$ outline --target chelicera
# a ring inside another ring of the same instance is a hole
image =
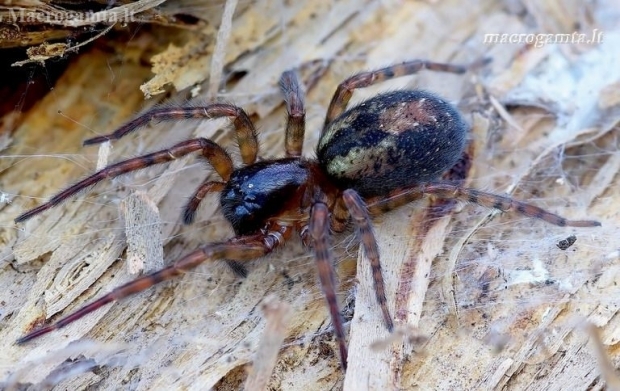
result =
[[[101,181],[197,152],[210,164],[222,180],[205,179],[184,209],[184,222],[191,223],[202,200],[210,193],[220,193],[221,210],[234,229],[235,236],[229,240],[204,245],[160,270],[133,280],[52,324],[35,330],[19,339],[17,343],[23,343],[65,326],[108,303],[127,297],[182,274],[205,262],[224,260],[240,263],[265,256],[283,245],[297,232],[303,242],[313,249],[320,282],[326,299],[339,349],[341,365],[346,369],[347,353],[344,327],[336,297],[337,288],[330,243],[332,233],[343,232],[350,221],[356,227],[366,256],[371,265],[376,297],[387,329],[392,332],[394,325],[386,300],[378,247],[371,225],[371,216],[380,214],[427,195],[449,200],[457,199],[504,211],[512,211],[559,226],[590,227],[601,225],[591,220],[569,220],[535,206],[506,197],[464,187],[440,178],[459,161],[464,152],[469,127],[456,108],[445,100],[431,93],[418,90],[400,90],[379,94],[347,110],[347,106],[354,90],[426,69],[460,74],[472,67],[483,65],[485,61],[466,66],[415,60],[373,71],[360,73],[347,79],[338,86],[329,106],[314,159],[301,157],[305,128],[305,113],[302,89],[294,71],[283,73],[280,83],[288,112],[285,136],[285,158],[257,161],[258,148],[257,133],[252,122],[243,109],[230,104],[216,103],[200,107],[156,108],[141,115],[110,134],[86,140],[84,146],[117,139],[148,124],[151,120],[168,121],[228,117],[234,125],[243,165],[236,169],[229,153],[213,141],[203,138],[186,140],[166,149],[111,165],[60,192],[45,203],[18,216],[15,221],[22,222],[64,201],[84,189]]]

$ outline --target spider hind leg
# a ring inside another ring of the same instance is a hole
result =
[[[357,227],[364,251],[366,256],[370,262],[377,301],[381,309],[386,327],[390,333],[394,328],[393,320],[388,309],[383,276],[381,269],[379,250],[377,242],[372,229],[371,221],[364,202],[357,192],[350,189],[343,192],[343,198],[353,220]]]
[[[374,216],[396,208],[428,195],[434,195],[441,199],[467,201],[482,206],[499,210],[503,212],[515,212],[530,218],[536,218],[560,227],[596,227],[601,225],[599,221],[589,220],[570,220],[534,205],[513,199],[507,196],[499,195],[461,186],[457,184],[446,182],[433,182],[394,190],[385,196],[373,197],[367,201],[369,212]]]

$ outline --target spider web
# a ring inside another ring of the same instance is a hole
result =
[[[471,385],[461,373],[469,370],[474,380],[492,382],[477,372],[504,374],[494,360],[511,360],[525,372],[563,351],[581,347],[584,334],[573,330],[586,318],[609,329],[601,338],[607,346],[614,343],[618,249],[614,247],[618,172],[617,106],[613,92],[619,79],[611,70],[618,62],[605,47],[586,55],[554,47],[522,55],[494,54],[495,61],[516,58],[516,65],[493,63],[495,80],[478,80],[497,99],[488,103],[472,92],[468,77],[424,74],[377,87],[381,91],[413,85],[438,92],[461,105],[473,123],[474,165],[470,186],[497,193],[506,192],[571,218],[603,219],[602,230],[564,229],[512,215],[488,217],[488,211],[472,205],[458,205],[453,217],[433,218],[423,201],[378,218],[376,224],[386,277],[397,287],[408,282],[416,291],[407,308],[413,328],[396,333],[404,355],[417,367],[406,383],[433,384],[432,367],[458,375],[441,378],[435,383],[442,387],[459,375],[462,387]],[[100,151],[79,146],[84,138],[110,130],[144,105],[140,84],[150,75],[127,58],[119,61],[110,53],[89,53],[88,62],[74,68],[75,75],[97,67],[107,71],[88,77],[100,84],[110,108],[100,104],[95,112],[82,115],[83,106],[64,98],[48,67],[25,77],[33,81],[40,71],[49,81],[51,115],[28,123],[32,128],[47,122],[61,131],[40,150],[34,140],[25,138],[26,151],[4,155],[3,197],[13,201],[3,205],[3,261],[11,274],[5,288],[2,340],[12,340],[24,332],[18,317],[45,302],[46,316],[67,312],[133,277],[126,272],[127,229],[118,209],[133,194],[147,193],[143,211],[149,220],[132,226],[148,245],[164,243],[151,249],[162,252],[167,262],[206,242],[231,235],[213,200],[202,206],[197,223],[186,228],[180,224],[180,211],[189,194],[205,175],[204,165],[190,157],[166,167],[149,169],[102,185],[19,228],[10,221],[36,197],[44,199],[94,169]],[[258,307],[265,292],[291,305],[294,311],[277,369],[282,389],[290,380],[300,388],[342,383],[342,374],[333,375],[333,342],[311,254],[293,242],[279,254],[249,264],[250,277],[241,281],[222,264],[203,266],[182,279],[108,307],[32,345],[14,350],[23,356],[1,362],[6,380],[69,384],[75,388],[98,384],[150,388],[161,385],[178,387],[241,380],[261,338],[265,320]],[[443,36],[432,38],[417,30],[389,31],[389,45],[357,43],[343,51],[356,26],[377,27],[343,5],[312,25],[318,41],[326,39],[320,55],[334,63],[307,100],[308,118],[305,152],[311,156],[331,93],[338,82],[353,72],[411,58],[449,59],[456,49],[441,49]],[[240,76],[221,96],[259,116],[263,156],[281,156],[284,117],[275,81],[283,64],[311,60],[289,48],[310,45],[307,37],[288,24],[292,17],[285,14],[286,38],[277,48],[241,57],[229,71]],[[370,278],[365,274],[353,234],[333,238],[343,285],[339,293],[351,330],[349,378],[369,379],[359,373],[361,364],[371,361],[374,382],[390,377],[390,372],[381,372],[395,353],[379,343],[386,339]],[[116,161],[161,148],[190,136],[211,136],[234,151],[234,140],[219,122],[157,125],[114,143],[108,161]],[[23,184],[6,173],[17,164],[32,164],[32,170],[55,179],[44,184],[33,175],[20,174]],[[405,5],[387,15],[396,20],[433,15]],[[402,276],[402,262],[431,267],[426,275]],[[440,49],[411,48],[411,35],[424,36]],[[520,65],[528,69],[518,85],[505,86],[500,76],[517,78]],[[467,357],[474,350],[481,365],[473,369],[454,357]],[[569,248],[561,251],[556,245],[573,233],[578,240]],[[564,106],[575,95],[589,88],[577,108]],[[165,105],[196,104],[188,93]],[[493,31],[491,26],[509,24],[489,18],[480,31]],[[370,89],[354,94],[357,102],[377,91]],[[189,78],[204,71],[197,66],[187,73]],[[294,370],[302,366],[307,373],[302,378]],[[619,46],[610,33],[606,44]],[[572,92],[559,95],[561,86]],[[356,262],[361,275],[354,279]],[[67,340],[81,340],[67,347]],[[326,26],[342,26],[323,32]],[[17,111],[26,112],[24,102]]]

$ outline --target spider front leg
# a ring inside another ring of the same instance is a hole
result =
[[[183,219],[184,223],[188,225],[192,223],[194,220],[196,212],[200,204],[204,198],[208,193],[219,192],[223,190],[225,186],[224,182],[213,181],[209,180],[205,180],[195,192],[191,199],[186,205],[183,215]]]
[[[489,59],[483,59],[468,65],[458,65],[421,60],[415,60],[409,61],[372,71],[360,73],[349,78],[344,81],[338,86],[329,106],[325,121],[324,128],[346,110],[347,105],[350,100],[355,89],[364,88],[391,79],[414,74],[423,69],[460,74],[467,72],[468,70],[477,68],[489,62]]]
[[[516,212],[527,217],[540,219],[556,226],[585,227],[593,227],[600,226],[601,222],[590,220],[570,220],[541,208],[509,197],[485,192],[476,189],[464,188],[456,184],[438,182],[418,185],[396,190],[384,197],[375,197],[367,201],[369,212],[373,214],[379,214],[421,198],[426,194],[431,194],[443,199],[452,199],[470,202],[486,207],[496,209],[505,212]]]
[[[71,186],[52,197],[49,201],[18,216],[14,222],[22,222],[34,216],[59,204],[69,198],[75,195],[84,189],[94,185],[105,179],[112,178],[134,171],[139,170],[154,165],[171,161],[196,151],[201,151],[203,156],[223,179],[228,180],[233,170],[232,159],[225,150],[213,141],[203,138],[199,138],[181,142],[170,148],[159,151],[139,157],[134,158],[111,165],[80,181]]]
[[[85,140],[83,145],[88,145],[97,144],[111,140],[116,140],[132,132],[149,124],[152,120],[161,121],[177,121],[189,119],[197,119],[201,120],[225,117],[229,117],[232,121],[236,131],[238,144],[243,162],[247,165],[255,162],[258,152],[258,145],[257,134],[254,125],[245,111],[239,107],[229,104],[223,104],[218,103],[205,106],[172,108],[174,107],[161,107],[150,110],[123,125],[111,134],[100,136]]]
[[[141,292],[155,285],[176,277],[192,269],[205,262],[227,259],[238,261],[250,261],[268,254],[281,245],[290,237],[292,231],[289,227],[283,226],[272,230],[249,236],[233,238],[224,242],[206,245],[182,258],[165,268],[147,275],[142,276],[119,287],[107,294],[50,325],[40,328],[29,333],[17,340],[17,344],[22,344],[43,335],[63,327],[102,307],[107,304]]]

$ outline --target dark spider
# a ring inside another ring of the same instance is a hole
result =
[[[350,220],[357,226],[365,254],[371,263],[375,292],[388,331],[393,331],[393,321],[387,306],[377,244],[371,226],[370,216],[379,214],[430,194],[446,200],[463,200],[503,211],[513,211],[560,226],[587,227],[600,226],[599,222],[586,220],[569,220],[529,204],[440,180],[441,176],[458,162],[464,151],[468,126],[454,106],[431,93],[417,90],[401,90],[380,94],[348,110],[347,105],[355,89],[369,86],[392,78],[413,74],[423,69],[461,74],[487,62],[481,61],[469,67],[416,60],[373,71],[361,73],[347,79],[339,85],[329,106],[317,149],[317,159],[301,158],[305,127],[305,114],[302,89],[294,71],[287,71],[280,77],[288,114],[285,137],[286,158],[257,161],[258,146],[256,129],[244,110],[233,105],[216,103],[200,107],[156,108],[125,124],[111,134],[86,140],[84,146],[117,139],[155,120],[170,121],[227,117],[233,121],[244,167],[234,169],[231,157],[221,146],[205,138],[186,140],[166,149],[111,165],[64,190],[45,203],[17,217],[15,222],[22,222],[58,204],[82,190],[103,180],[157,164],[168,162],[198,150],[224,181],[204,180],[185,208],[184,222],[191,223],[202,199],[209,193],[219,192],[222,211],[235,230],[235,237],[223,242],[207,244],[160,270],[133,280],[52,324],[35,330],[19,339],[16,343],[23,343],[64,326],[109,303],[142,291],[154,285],[182,274],[204,262],[217,260],[248,261],[267,255],[290,239],[294,231],[298,232],[303,242],[313,248],[320,281],[328,305],[339,350],[342,367],[346,370],[347,356],[344,328],[336,298],[336,281],[329,240],[333,232],[343,232]]]

